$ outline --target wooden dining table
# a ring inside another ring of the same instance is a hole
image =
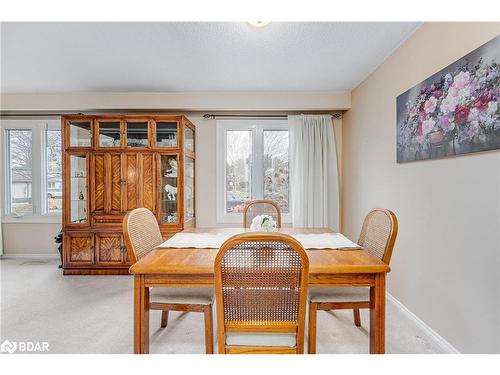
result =
[[[135,263],[130,268],[130,273],[134,274],[134,352],[140,354],[149,353],[149,287],[214,287],[214,262],[218,249],[208,248],[172,248],[158,247]],[[370,287],[370,311],[369,348],[371,354],[383,354],[385,350],[385,278],[390,269],[388,265],[361,249],[306,249],[310,261],[308,286],[323,287]],[[330,233],[334,231],[327,228],[283,228],[278,231],[289,234]],[[229,233],[232,229],[226,228],[188,228],[183,233]]]

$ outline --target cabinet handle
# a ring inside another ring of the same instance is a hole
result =
[[[123,185],[127,184],[127,181],[125,180],[120,180],[120,183],[123,187]]]
[[[126,253],[127,251],[127,247],[125,246],[120,246],[120,249],[121,253]]]

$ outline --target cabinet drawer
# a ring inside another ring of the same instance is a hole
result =
[[[119,227],[121,228],[123,222],[124,214],[106,214],[94,213],[92,216],[92,224],[95,226],[104,226]]]

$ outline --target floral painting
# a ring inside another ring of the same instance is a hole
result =
[[[435,74],[406,92],[397,97],[397,163],[419,160],[445,157],[500,148],[500,109],[498,103],[500,92],[500,36],[497,37]]]

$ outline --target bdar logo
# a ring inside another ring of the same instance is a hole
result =
[[[0,351],[3,352],[7,352],[10,354],[14,353],[17,349],[17,343],[15,342],[10,342],[9,340],[5,340],[0,346]]]

